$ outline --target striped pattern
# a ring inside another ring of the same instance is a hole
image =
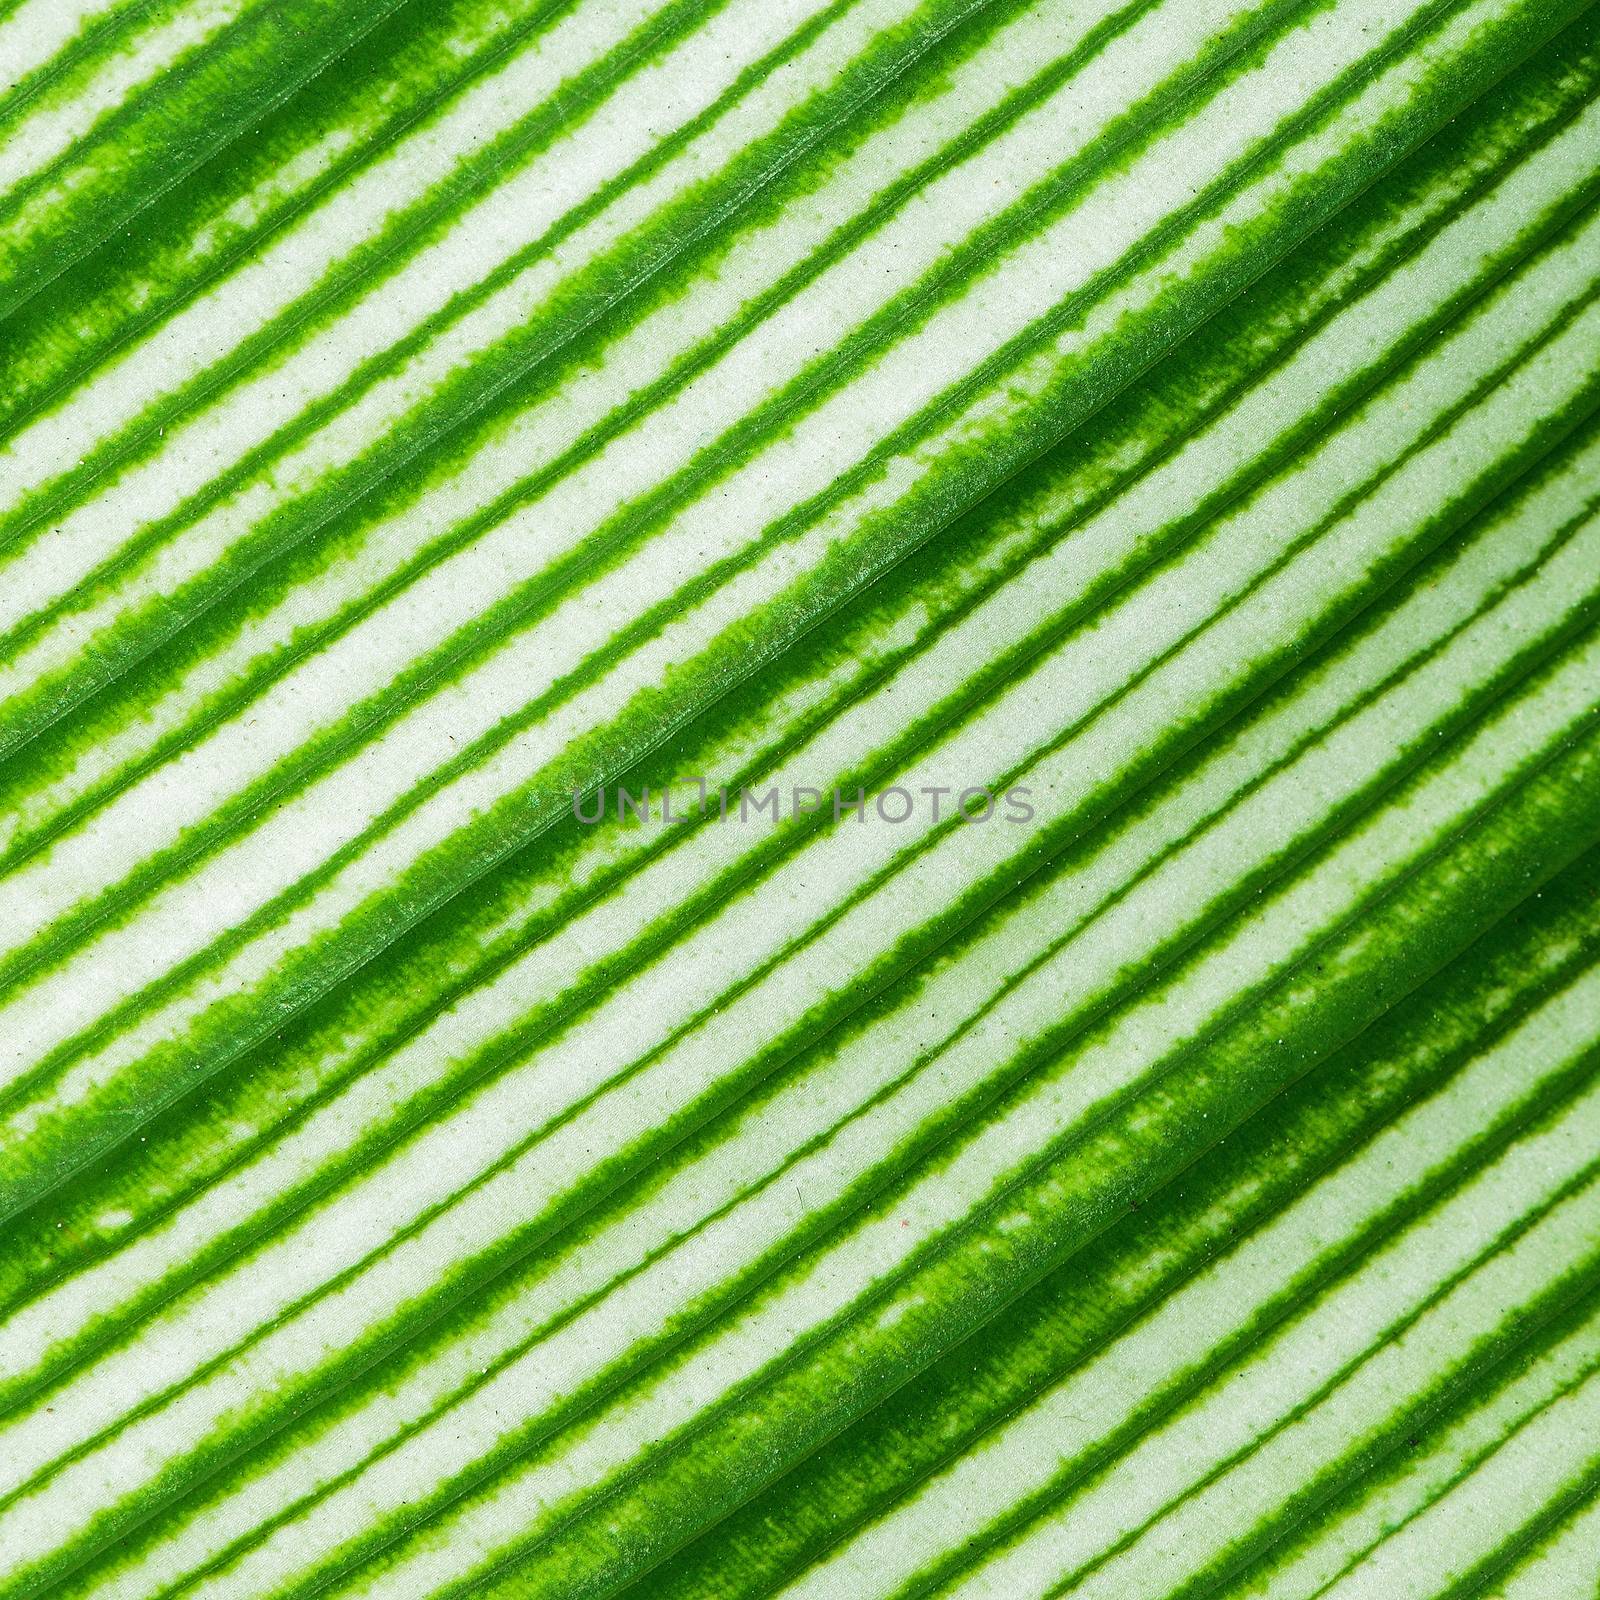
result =
[[[1577,1597],[1600,1583],[1600,7],[1547,0],[0,0],[0,1597],[736,1600]],[[1025,792],[984,822],[918,801],[902,823],[821,797]],[[774,819],[717,800],[779,791]]]

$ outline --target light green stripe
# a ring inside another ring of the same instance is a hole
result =
[[[1543,1595],[1566,1593],[1580,1594],[1600,1582],[1600,1507],[1591,1484],[1586,1497],[1530,1551],[1513,1560],[1505,1575],[1481,1588],[1488,1600],[1534,1600]]]

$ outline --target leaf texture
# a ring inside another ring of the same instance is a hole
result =
[[[1600,1583],[1600,7],[1555,0],[0,0],[0,1596],[563,1600],[1580,1599]]]

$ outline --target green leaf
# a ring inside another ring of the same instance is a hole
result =
[[[1576,1597],[1600,1580],[1600,524],[1600,9],[1561,0],[0,0],[0,1353],[0,1596],[790,1600]]]

